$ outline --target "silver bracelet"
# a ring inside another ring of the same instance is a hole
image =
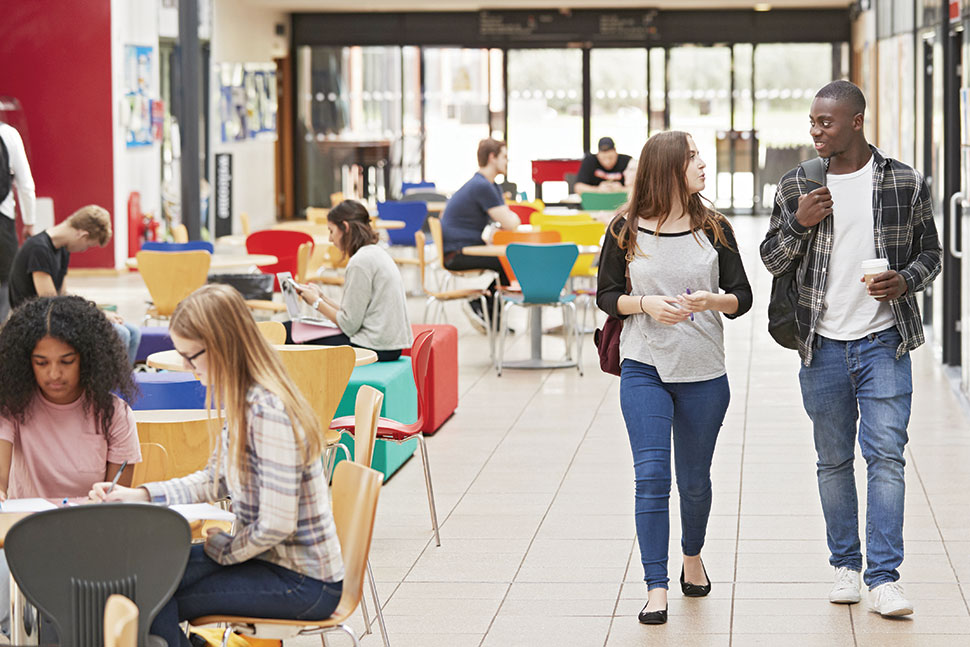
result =
[[[322,297],[318,297],[314,303],[313,302],[312,307],[313,309],[318,311],[319,309],[320,304],[324,302]]]

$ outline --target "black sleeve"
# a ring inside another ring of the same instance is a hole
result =
[[[595,155],[587,154],[584,158],[576,178],[576,182],[596,186],[600,184],[601,180],[594,175],[595,171],[598,165],[598,161]]]
[[[620,173],[625,173],[629,165],[632,160],[631,156],[623,154],[618,155],[618,161],[616,165],[613,170]],[[623,184],[625,184],[625,176],[624,178]]]
[[[719,274],[719,287],[727,294],[734,294],[738,300],[738,310],[732,314],[723,314],[730,319],[736,318],[746,313],[751,307],[753,298],[751,287],[747,278],[733,230],[727,223],[722,223],[722,229],[727,246],[712,241],[718,254]]]
[[[598,268],[596,300],[598,307],[609,315],[624,319],[629,315],[618,314],[617,305],[619,297],[627,293],[626,282],[627,263],[625,251],[618,246],[617,239],[617,233],[625,223],[625,219],[618,218],[609,226],[604,238],[604,242],[600,255]]]
[[[53,279],[56,272],[56,259],[54,253],[44,245],[31,245],[29,248],[23,249],[24,255],[24,266],[29,280],[32,282],[31,274],[35,272],[43,272],[49,274]]]

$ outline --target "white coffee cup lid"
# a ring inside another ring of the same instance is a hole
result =
[[[861,265],[862,271],[873,270],[880,270],[884,271],[888,270],[889,266],[888,260],[883,258],[876,259],[873,259],[862,261]]]

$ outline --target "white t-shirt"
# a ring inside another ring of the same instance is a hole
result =
[[[10,169],[13,175],[13,181],[10,192],[6,197],[0,195],[0,215],[15,219],[15,190],[20,203],[22,219],[24,224],[29,225],[35,224],[35,186],[28,163],[24,145],[21,136],[17,130],[8,124],[0,123],[0,134],[7,149]]]
[[[859,280],[863,277],[861,261],[877,258],[873,230],[874,224],[872,208],[873,194],[872,186],[873,168],[871,161],[856,172],[827,176],[827,183],[833,198],[833,247],[828,266],[823,310],[816,326],[817,333],[827,338],[844,341],[860,339],[869,334],[892,327],[895,322],[888,302],[880,302],[868,295],[865,284]]]

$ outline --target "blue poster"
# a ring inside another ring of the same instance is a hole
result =
[[[152,87],[152,68],[153,46],[125,45],[124,96],[122,106],[122,121],[126,130],[126,147],[147,146],[153,144],[151,107]]]

